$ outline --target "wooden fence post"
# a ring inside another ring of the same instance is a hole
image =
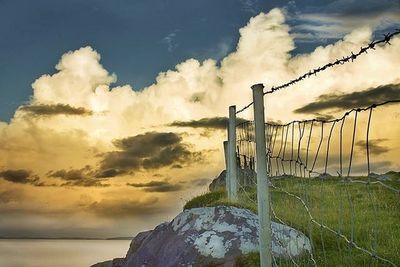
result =
[[[257,186],[258,215],[259,219],[259,233],[260,255],[260,261],[261,267],[272,267],[272,248],[271,244],[272,240],[270,213],[270,207],[269,184],[267,172],[268,168],[267,163],[266,148],[265,125],[264,102],[264,95],[263,91],[264,87],[262,84],[256,84],[251,87],[253,91],[254,113],[256,147],[256,164]]]
[[[236,106],[229,106],[229,114],[228,137],[228,168],[227,185],[229,182],[228,198],[232,201],[236,201],[238,200],[237,170],[237,166],[236,143]]]

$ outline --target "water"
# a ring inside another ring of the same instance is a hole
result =
[[[129,247],[130,240],[9,240],[0,240],[0,267],[88,267],[95,263],[104,261],[119,257],[124,257]]]

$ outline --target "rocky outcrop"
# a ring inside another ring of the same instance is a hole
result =
[[[247,168],[245,169],[238,169],[237,175],[238,177],[238,181],[239,185],[244,186],[252,186],[256,185],[256,175],[255,171]],[[218,177],[217,177],[213,180],[209,186],[209,191],[214,191],[220,189],[224,189],[226,186],[226,175],[227,171],[223,170]]]
[[[142,267],[194,266],[235,266],[239,256],[258,250],[258,217],[248,210],[234,207],[218,206],[185,210],[170,222],[161,224],[151,231],[139,233],[133,240],[125,259],[116,259],[108,265],[99,265],[97,266]],[[275,257],[298,257],[311,250],[310,241],[304,234],[288,226],[272,222],[272,251]],[[117,263],[121,265],[113,265]]]
[[[370,173],[369,176],[370,178],[375,179],[382,182],[387,181],[400,181],[400,172],[390,171],[383,174]]]
[[[125,259],[123,258],[115,258],[115,259],[103,262],[101,262],[91,266],[92,267],[121,267],[125,265]]]

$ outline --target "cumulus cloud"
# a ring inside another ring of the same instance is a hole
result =
[[[64,54],[57,65],[54,75],[41,75],[32,85],[32,97],[27,106],[40,107],[31,113],[53,113],[42,120],[35,120],[28,116],[29,108],[18,109],[10,123],[0,123],[0,165],[2,170],[31,169],[41,177],[52,171],[50,179],[58,179],[66,185],[88,184],[103,181],[105,177],[122,176],[107,181],[108,187],[72,188],[68,186],[47,188],[34,186],[32,194],[20,200],[20,210],[28,209],[39,214],[41,210],[56,212],[47,208],[50,204],[69,208],[59,212],[60,216],[78,211],[97,215],[90,223],[95,225],[100,217],[111,218],[116,215],[125,217],[167,213],[166,207],[176,202],[176,198],[167,198],[167,194],[159,194],[166,199],[148,199],[147,188],[158,188],[154,186],[140,187],[126,186],[133,173],[146,176],[156,171],[164,176],[167,171],[172,178],[167,182],[179,185],[177,176],[194,182],[194,177],[210,177],[219,173],[223,166],[222,141],[226,139],[222,131],[214,131],[206,136],[202,134],[203,128],[221,129],[223,124],[218,118],[226,116],[230,105],[235,105],[240,108],[252,101],[251,84],[262,83],[268,88],[303,74],[309,70],[346,55],[371,41],[372,29],[364,27],[355,29],[341,40],[331,45],[318,47],[311,53],[291,56],[295,48],[293,32],[285,22],[284,12],[275,8],[267,14],[262,13],[252,18],[240,31],[240,37],[236,48],[219,62],[209,59],[201,62],[195,59],[189,59],[158,75],[155,83],[139,91],[129,85],[115,86],[116,75],[109,73],[101,64],[99,53],[89,46]],[[348,95],[389,84],[399,84],[400,38],[394,38],[391,46],[377,47],[375,51],[362,56],[355,63],[340,66],[310,78],[288,89],[266,97],[266,113],[268,120],[286,122],[300,116],[292,112],[305,106],[322,95]],[[26,180],[33,178],[22,173],[6,173],[2,172],[2,187],[28,187]],[[85,204],[83,209],[76,209],[82,205],[74,201],[83,190],[89,190],[94,199]],[[61,106],[65,115],[66,107],[71,107],[70,113],[82,107],[82,114],[66,116],[55,116]],[[398,125],[382,125],[387,135],[398,138]],[[253,112],[252,108],[240,114],[243,119],[253,119]],[[206,156],[197,151],[218,151],[204,161],[200,160]],[[184,189],[178,193],[192,194],[193,187],[184,185]],[[175,123],[177,133],[169,133],[169,126]],[[80,171],[84,165],[92,166],[90,171]],[[38,199],[37,190],[42,190],[43,199]],[[119,196],[125,190],[131,190],[127,196]],[[135,184],[147,184],[140,178]],[[207,180],[198,180],[199,184],[205,184]],[[90,111],[92,116],[81,116]],[[132,194],[137,194],[137,199],[131,199]],[[8,183],[6,179],[20,182]],[[377,131],[372,131],[377,140]],[[396,165],[387,164],[381,168]]]
[[[337,93],[330,94],[324,95],[320,95],[315,101],[295,110],[296,113],[312,113],[312,114],[332,109],[337,111],[349,109],[353,108],[364,107],[371,105],[375,103],[381,103],[390,100],[396,99],[400,99],[400,84],[389,84],[366,90],[357,92],[337,94]]]
[[[163,38],[162,41],[167,44],[167,48],[170,53],[174,51],[178,46],[178,45],[175,40],[177,35],[176,32],[171,32],[173,33],[170,33]]]
[[[399,1],[395,0],[373,1],[375,0],[355,0],[351,1],[343,0],[339,0],[321,5],[317,5],[311,8],[309,5],[308,10],[301,10],[301,5],[296,6],[295,4],[289,5],[290,17],[297,22],[294,28],[296,32],[294,35],[299,42],[325,41],[329,39],[338,39],[349,33],[355,29],[363,27],[369,27],[375,30],[385,30],[391,27],[398,27],[400,18],[400,5]]]
[[[259,5],[258,0],[240,0],[240,1],[242,5],[243,10],[252,14],[257,14],[259,9]]]

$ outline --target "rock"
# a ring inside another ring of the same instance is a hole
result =
[[[91,266],[92,267],[123,267],[125,264],[125,259],[123,258],[115,258],[115,259],[98,263]]]
[[[225,170],[223,170],[218,177],[217,177],[210,183],[209,188],[210,191],[215,191],[219,189],[224,189],[226,184],[226,175],[227,171]]]
[[[375,179],[379,181],[393,181],[400,180],[400,172],[390,171],[384,174],[380,174],[372,173],[369,174],[369,177]]]
[[[108,260],[110,261],[106,261],[98,263],[95,264],[90,266],[91,267],[112,267],[112,260]]]
[[[328,173],[321,173],[318,177],[318,178],[323,179],[328,179],[334,177]]]
[[[114,259],[113,259],[112,263],[112,267],[121,267],[125,266],[125,258],[116,258]]]
[[[234,207],[218,206],[219,207],[196,208],[183,211],[169,223],[161,224],[151,231],[141,233],[134,238],[125,259],[124,267],[150,267],[187,266],[234,266],[238,257],[249,252],[258,251],[258,217],[248,210]],[[290,256],[295,257],[303,255],[307,250],[311,250],[310,241],[304,234],[287,226],[272,222],[272,229],[273,233],[272,248],[274,256],[286,258]]]
[[[392,171],[390,171],[384,174],[387,176],[389,176],[392,181],[400,181],[400,172]]]
[[[148,230],[150,231],[141,232],[134,237],[130,244],[130,247],[127,253],[127,255],[133,254],[133,253],[137,251],[137,250],[141,245],[146,238],[154,231],[152,230]]]
[[[383,174],[384,175],[379,175],[376,179],[380,181],[390,181],[392,180],[390,176]]]
[[[377,174],[373,172],[372,172],[368,174],[368,177],[375,179],[379,177],[379,174]]]
[[[241,186],[251,186],[256,184],[256,175],[255,171],[247,168],[245,169],[238,169],[238,181]],[[214,191],[220,189],[224,189],[226,186],[226,175],[227,171],[223,170],[218,177],[213,180],[209,186],[210,191]]]

